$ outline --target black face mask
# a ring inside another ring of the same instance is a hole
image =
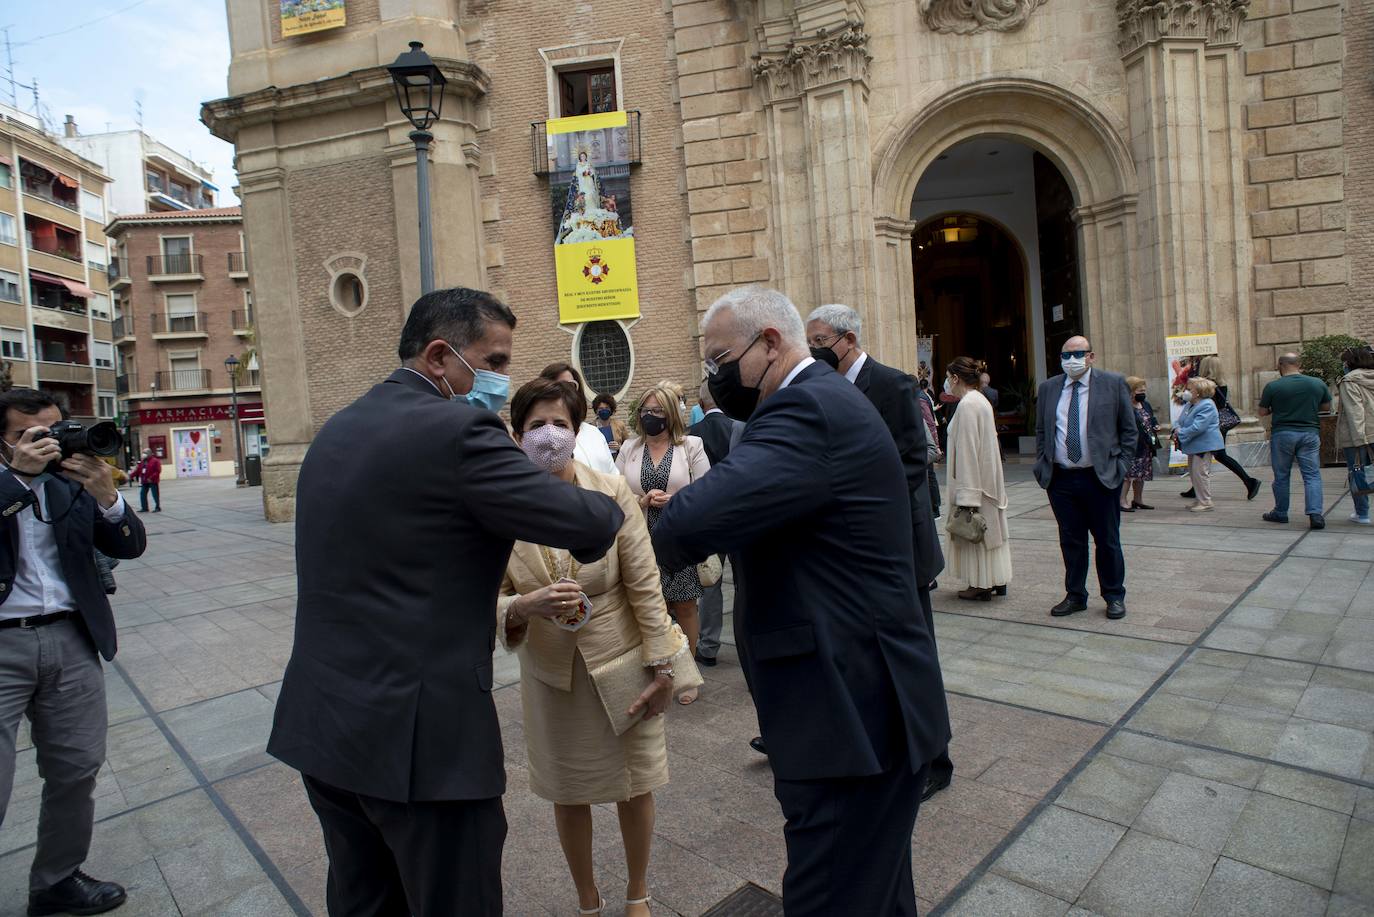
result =
[[[668,423],[666,418],[657,416],[650,414],[641,414],[639,420],[641,429],[648,436],[656,436],[662,433],[667,429]]]
[[[1134,400],[1139,403],[1142,403],[1146,401],[1146,393],[1139,393],[1134,395]]]
[[[712,396],[718,406],[728,417],[742,422],[747,421],[756,408],[761,393],[758,386],[767,374],[767,369],[754,386],[747,386],[742,383],[740,365],[743,358],[761,338],[756,337],[738,359],[719,367],[716,373],[709,377],[708,385]]]

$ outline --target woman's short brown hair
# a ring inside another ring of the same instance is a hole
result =
[[[656,385],[646,390],[633,404],[629,417],[629,425],[633,432],[642,436],[643,432],[639,420],[642,407],[649,397],[654,397],[665,414],[667,422],[667,431],[673,444],[680,445],[686,436],[686,426],[679,406],[681,392],[672,382],[662,381]]]
[[[961,356],[955,358],[947,367],[948,374],[954,376],[971,389],[981,389],[981,374],[986,371],[986,364],[966,356]]]
[[[1194,377],[1188,381],[1188,387],[1192,388],[1198,397],[1204,399],[1210,399],[1215,395],[1217,388],[1216,383],[1206,377]]]
[[[1129,376],[1125,379],[1129,391],[1133,393],[1147,386],[1147,381],[1143,378],[1135,376]]]
[[[602,404],[606,405],[614,415],[617,409],[617,403],[615,399],[612,395],[605,393],[599,393],[593,399],[591,403],[592,410],[596,410]]]
[[[517,434],[522,435],[529,415],[536,404],[546,401],[560,401],[567,411],[575,433],[585,420],[587,408],[585,397],[579,387],[573,383],[555,381],[541,376],[522,385],[511,400],[510,413],[512,427]]]

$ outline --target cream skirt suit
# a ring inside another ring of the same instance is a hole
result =
[[[623,476],[603,474],[574,462],[577,486],[615,497],[626,517],[612,549],[599,561],[579,568],[566,552],[517,541],[504,578],[498,608],[498,635],[520,660],[524,724],[532,792],[542,798],[565,805],[597,804],[624,801],[668,783],[664,716],[643,720],[617,737],[588,670],[637,648],[645,666],[665,663],[686,652],[686,640],[673,631],[662,593],[659,571],[642,511]],[[515,598],[545,587],[566,574],[578,582],[591,601],[592,611],[584,627],[572,633],[543,618],[532,618],[523,633],[508,641],[504,615]]]

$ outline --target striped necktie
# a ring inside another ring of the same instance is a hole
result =
[[[1070,403],[1069,401],[1066,437],[1066,454],[1070,463],[1076,464],[1082,459],[1082,445],[1080,433],[1080,415],[1079,390],[1081,386],[1080,382],[1074,381],[1072,385]]]

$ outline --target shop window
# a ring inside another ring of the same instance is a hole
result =
[[[577,360],[587,384],[593,393],[619,395],[628,385],[631,377],[633,362],[631,344],[627,333],[618,321],[591,322],[582,327],[577,346]]]
[[[0,328],[0,356],[10,360],[27,360],[27,334],[23,329]]]
[[[560,117],[566,117],[614,111],[619,107],[616,85],[616,73],[614,65],[596,64],[593,69],[585,69],[557,72],[560,103]]]

